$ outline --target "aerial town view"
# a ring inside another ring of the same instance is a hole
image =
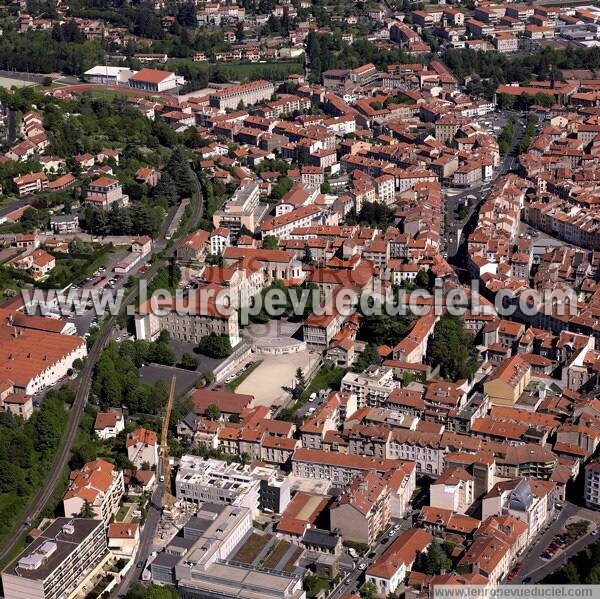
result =
[[[469,0],[0,0],[0,599],[454,599],[600,597],[600,2],[565,0],[518,2]]]

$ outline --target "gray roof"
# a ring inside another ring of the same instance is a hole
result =
[[[315,545],[333,549],[336,547],[339,540],[339,536],[336,533],[321,529],[313,528],[308,528],[304,534],[303,539],[303,543],[310,545]]]

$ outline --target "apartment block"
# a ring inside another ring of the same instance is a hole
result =
[[[70,597],[72,593],[100,561],[107,551],[107,543],[104,522],[98,519],[70,518],[57,518],[1,573],[5,599],[60,599]]]

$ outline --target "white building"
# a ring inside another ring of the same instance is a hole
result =
[[[219,227],[211,232],[210,237],[210,251],[212,255],[221,255],[226,247],[232,244],[231,243],[230,231],[225,227]]]
[[[400,387],[400,383],[394,380],[393,375],[393,369],[375,366],[371,366],[363,373],[358,373],[348,372],[343,378],[341,384],[341,390],[356,395],[359,407],[370,406],[378,406],[384,403],[387,398],[395,388]]]
[[[84,73],[85,78],[91,83],[110,85],[125,85],[134,73],[130,68],[122,67],[100,65],[96,65]]]
[[[232,505],[248,508],[254,516],[258,511],[259,505],[260,478],[253,476],[249,467],[238,463],[228,464],[224,461],[212,459],[205,459],[198,456],[184,455],[181,459],[175,481],[176,497],[183,500],[198,503],[207,502]]]
[[[94,427],[94,432],[99,439],[104,440],[116,437],[120,432],[124,430],[125,421],[122,413],[114,412],[99,412],[96,416]]]

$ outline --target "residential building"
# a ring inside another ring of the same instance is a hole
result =
[[[127,436],[125,444],[129,460],[138,468],[152,469],[158,465],[158,456],[159,448],[157,436],[155,432],[140,427],[130,432]]]
[[[437,508],[448,509],[454,512],[464,514],[475,500],[474,489],[474,477],[467,472],[464,468],[458,467],[447,468],[431,485],[430,490],[430,505]]]
[[[81,513],[87,503],[96,515],[107,525],[118,509],[120,501],[124,493],[123,472],[115,469],[113,465],[101,458],[87,463],[79,470],[71,471],[69,486],[67,491],[63,498],[63,507],[66,517],[76,517]]]
[[[331,530],[339,532],[343,539],[359,543],[372,544],[377,537],[389,526],[390,518],[390,488],[382,477],[374,471],[358,474],[330,509]]]
[[[418,554],[426,550],[434,539],[430,533],[422,529],[411,529],[400,534],[385,551],[366,571],[366,581],[374,583],[379,596],[386,597],[393,592],[403,583]]]
[[[94,431],[97,437],[102,440],[106,440],[110,438],[115,438],[120,432],[124,430],[125,422],[122,412],[98,412],[96,416],[94,427]]]
[[[102,209],[108,209],[114,204],[123,206],[127,206],[129,202],[128,196],[123,194],[121,185],[118,180],[112,178],[107,176],[102,176],[90,183],[87,190],[85,203],[90,206]]]
[[[55,599],[61,597],[71,597],[73,593],[105,556],[107,549],[107,540],[103,520],[84,518],[57,518],[32,541],[2,572],[3,591],[5,599]]]

